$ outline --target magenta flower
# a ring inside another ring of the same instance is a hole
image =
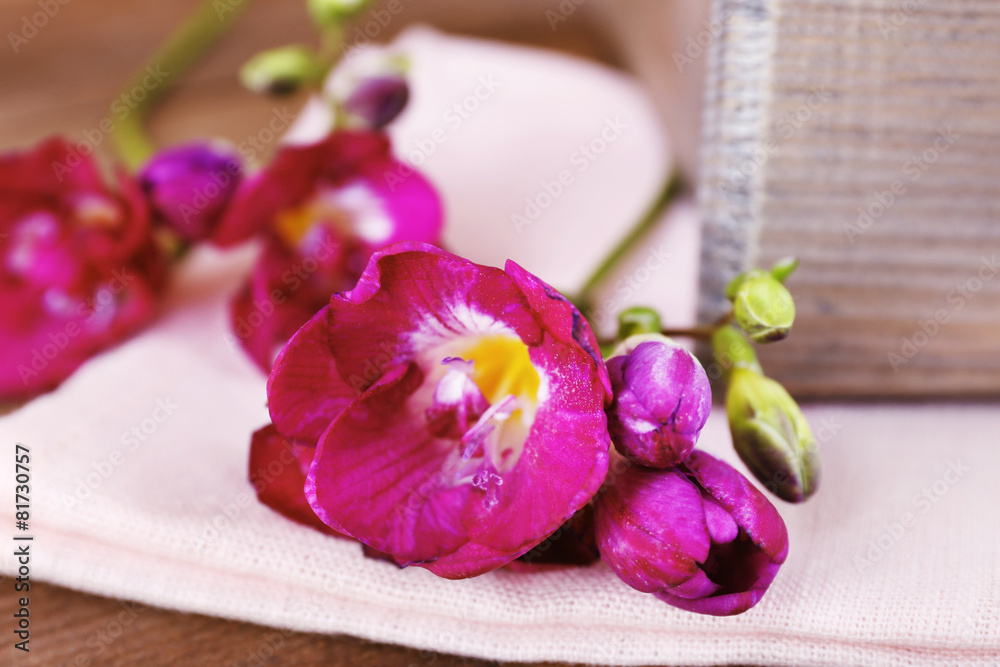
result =
[[[696,449],[683,465],[664,470],[645,469],[620,461],[622,468],[598,496],[596,511],[596,537],[602,559],[627,584],[684,610],[713,615],[732,615],[746,611],[760,600],[787,556],[788,538],[784,523],[774,506],[733,467]]]
[[[634,463],[656,468],[670,467],[683,462],[693,449],[711,411],[711,388],[705,371],[693,355],[664,336],[655,335],[635,336],[626,340],[619,354],[608,360],[607,366],[614,394],[614,402],[608,410],[608,424],[611,437],[618,451]]]
[[[233,303],[233,327],[242,345],[263,370],[269,370],[276,351],[337,292],[352,289],[373,252],[391,243],[405,240],[438,243],[442,225],[442,206],[436,191],[424,178],[392,157],[388,139],[381,133],[341,131],[314,145],[282,148],[270,166],[241,185],[213,240],[225,247],[261,233],[265,247],[250,277]]]
[[[61,138],[50,139],[23,153],[10,153],[0,156],[0,313],[0,348],[4,349],[0,366],[0,401],[20,401],[56,387],[90,356],[126,338],[153,316],[165,281],[165,263],[152,237],[148,210],[138,186],[123,174],[119,175],[119,193],[107,188],[94,161],[80,154]]]
[[[471,577],[499,567],[535,547],[589,501],[606,477],[609,443],[603,409],[610,398],[609,385],[593,333],[578,311],[560,294],[510,261],[504,270],[478,265],[424,244],[404,243],[374,254],[354,290],[337,295],[291,339],[278,358],[268,384],[269,407],[276,430],[292,443],[317,445],[304,487],[310,506],[326,525],[392,557],[400,565],[419,565],[447,578]]]
[[[269,425],[254,432],[251,443],[249,465],[249,478],[260,501],[294,521],[332,535],[341,535],[321,522],[309,505],[303,492],[304,484],[312,459],[315,447],[294,444],[279,434],[273,425]]]
[[[152,208],[154,219],[172,229],[186,241],[204,240],[213,234],[242,178],[242,166],[238,154],[221,146],[197,142],[163,150],[153,157],[140,171],[139,180]]]

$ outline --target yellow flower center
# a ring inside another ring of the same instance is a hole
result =
[[[356,238],[372,244],[385,243],[391,237],[394,227],[393,222],[384,208],[379,194],[373,191],[371,187],[363,183],[357,182],[333,188],[323,189],[305,203],[279,213],[275,222],[275,231],[289,247],[297,247],[316,225],[325,225],[335,230],[340,236],[351,239]]]
[[[540,378],[530,359],[528,348],[519,338],[509,335],[500,334],[477,337],[475,343],[459,355],[463,358],[474,362],[472,379],[490,404],[496,403],[508,395],[513,395],[523,404],[528,403],[533,406],[537,404]]]
[[[289,247],[296,248],[309,232],[316,224],[331,223],[335,228],[344,225],[337,225],[338,219],[344,217],[344,212],[313,202],[283,211],[276,217],[275,232]]]

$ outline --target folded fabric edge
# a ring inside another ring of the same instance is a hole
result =
[[[848,660],[857,665],[906,664],[930,666],[961,659],[963,665],[992,664],[1000,647],[957,648],[932,644],[855,641],[824,636],[790,636],[751,625],[741,632],[727,627],[723,632],[685,630],[667,654],[657,643],[663,640],[663,629],[616,628],[603,623],[569,626],[561,622],[524,624],[465,620],[426,612],[416,615],[411,610],[374,605],[370,599],[357,599],[309,589],[300,585],[275,586],[273,581],[248,573],[203,566],[87,539],[82,543],[71,533],[42,530],[46,546],[36,559],[37,580],[105,597],[126,599],[174,611],[201,614],[299,632],[326,634],[345,634],[376,642],[398,644],[418,649],[491,660],[516,661],[568,661],[623,665],[643,665],[665,660],[672,664],[701,665],[740,662],[764,665],[819,665]],[[220,582],[229,580],[229,590],[244,590],[243,596],[219,597]],[[148,581],[153,572],[160,585],[143,591],[126,583]],[[62,572],[45,573],[48,562],[62,561]],[[14,565],[7,559],[0,568],[4,575],[14,576]],[[75,556],[86,551],[93,556],[89,563],[81,563]],[[593,646],[593,637],[604,635],[607,640],[601,648]],[[286,609],[290,601],[308,600],[296,605],[298,612]],[[333,604],[343,608],[338,616],[328,613]],[[142,558],[121,558],[129,550]],[[103,568],[93,563],[114,564]]]

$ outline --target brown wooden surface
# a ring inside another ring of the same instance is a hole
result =
[[[482,666],[499,664],[369,643],[351,638],[281,632],[248,624],[130,605],[35,582],[31,591],[32,635],[28,656],[12,649],[11,618],[17,600],[10,580],[0,582],[0,637],[0,665],[328,665],[425,667]],[[25,17],[30,18],[40,10],[37,0],[0,0],[0,150],[25,147],[50,134],[63,133],[76,143],[90,136],[109,113],[109,105],[123,84],[166,35],[196,4],[195,0],[69,0],[14,54],[7,33],[23,31]],[[243,91],[234,76],[238,66],[259,49],[315,39],[301,1],[257,0],[226,37],[189,74],[183,76],[151,119],[153,138],[163,145],[205,136],[221,136],[238,143],[261,131],[277,111],[297,109],[302,100],[267,100]],[[495,2],[474,11],[454,11],[455,3],[447,0],[424,0],[414,3],[377,38],[384,42],[411,21],[435,19],[442,28],[527,43],[543,42],[556,48],[612,61],[611,50],[593,32],[583,13],[552,32],[541,7],[520,1],[521,17],[514,16],[508,6]],[[274,656],[259,663],[250,659],[254,653],[266,659],[268,638],[280,645]],[[111,156],[106,136],[97,148],[105,162]],[[106,640],[121,627],[121,635],[109,644]]]
[[[3,644],[0,648],[0,665],[48,667],[58,665],[115,667],[200,666],[231,665],[238,667],[263,665],[353,667],[488,667],[505,664],[372,643],[351,637],[296,633],[198,615],[170,612],[134,603],[97,597],[54,586],[37,583],[31,585],[30,609],[32,621],[28,655],[13,648],[9,630],[16,603],[9,581],[2,582],[3,594],[0,598]],[[538,667],[555,663],[531,663],[528,667]]]
[[[0,0],[0,26],[3,38],[0,48],[0,150],[27,146],[48,135],[61,132],[74,141],[83,141],[110,113],[110,103],[171,30],[198,4],[196,0],[161,2],[154,0],[69,0],[15,55],[6,34],[23,30],[23,20],[40,11],[36,0]],[[176,85],[151,117],[152,136],[163,145],[203,137],[223,137],[237,143],[259,133],[279,110],[299,108],[302,98],[276,100],[259,97],[242,89],[235,76],[240,65],[258,51],[291,43],[316,43],[316,36],[308,21],[303,0],[243,0],[253,3],[215,48],[188,73],[177,77]],[[525,43],[537,43],[606,61],[615,61],[611,47],[597,34],[583,12],[552,31],[541,9],[527,18],[504,13],[499,3],[489,3],[493,12],[453,11],[456,3],[445,0],[426,0],[404,4],[405,8],[374,40],[387,41],[411,22],[430,21],[442,29]],[[109,152],[107,140],[98,149]]]
[[[715,5],[723,27],[711,44],[701,188],[705,225],[702,271],[702,316],[707,322],[729,307],[723,292],[728,279],[740,270],[796,254],[803,263],[789,283],[799,311],[791,338],[761,351],[763,368],[800,396],[1000,396],[1000,274],[982,261],[1000,262],[1000,124],[1000,3],[975,0],[930,0],[874,3],[843,0],[718,0]]]

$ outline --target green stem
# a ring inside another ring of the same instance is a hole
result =
[[[686,337],[698,339],[709,340],[718,328],[714,326],[697,326],[687,329],[674,329],[664,328],[660,333],[665,336],[672,337]]]
[[[144,123],[145,115],[179,77],[185,71],[199,59],[203,53],[219,39],[249,5],[252,0],[243,0],[238,3],[221,4],[214,0],[204,0],[125,86],[122,93],[116,98],[114,106],[116,111],[120,111],[119,101],[124,101],[130,112],[116,126],[111,135],[118,154],[127,167],[134,170],[143,164],[155,151],[155,146],[146,132]],[[145,91],[143,100],[135,100],[136,91]]]
[[[585,315],[591,310],[594,292],[622,260],[659,220],[663,212],[678,196],[683,190],[684,184],[679,172],[673,172],[660,194],[641,219],[608,255],[591,275],[573,302],[577,304]]]
[[[321,60],[329,69],[338,62],[341,56],[339,52],[344,41],[344,28],[339,24],[333,24],[323,29],[321,33],[321,41],[319,53]]]

